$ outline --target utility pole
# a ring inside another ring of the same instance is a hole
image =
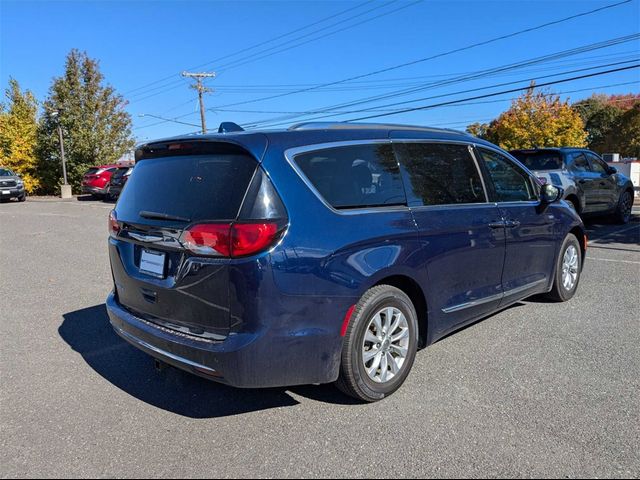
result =
[[[202,131],[204,135],[207,131],[206,124],[205,111],[203,97],[204,93],[212,92],[213,90],[203,85],[203,78],[212,78],[217,75],[214,73],[191,73],[186,71],[181,73],[183,77],[196,78],[196,84],[190,87],[198,91],[200,111]]]

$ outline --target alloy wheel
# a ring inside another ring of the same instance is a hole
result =
[[[400,373],[408,354],[410,336],[409,325],[405,316],[397,307],[385,307],[373,315],[366,330],[362,347],[362,357],[365,369],[370,379],[377,383],[386,383]]]
[[[574,245],[570,245],[566,250],[564,254],[562,266],[562,284],[565,290],[569,291],[573,289],[577,282],[579,266],[579,254],[576,247]]]

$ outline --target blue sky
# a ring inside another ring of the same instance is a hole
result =
[[[438,81],[640,32],[640,0],[497,42],[345,83],[262,101],[253,100],[349,78],[423,58],[621,1],[434,1],[430,0],[346,1],[155,1],[0,1],[0,87],[4,89],[11,75],[40,99],[45,98],[53,77],[62,75],[65,56],[72,47],[87,51],[91,57],[98,59],[107,81],[130,102],[127,108],[134,120],[134,135],[141,140],[195,131],[198,127],[138,116],[147,113],[198,125],[196,93],[179,74],[186,69],[218,72],[218,76],[205,83],[215,91],[205,97],[207,107],[219,110],[207,112],[208,128],[215,128],[222,120],[246,124],[282,116],[279,112],[307,112]],[[525,85],[538,77],[538,83],[615,67],[586,70],[574,74],[549,76],[619,62],[630,62],[640,57],[640,42],[636,41],[481,78],[342,109],[390,110],[387,104],[446,94],[441,98],[400,105],[406,107],[457,99]],[[470,122],[491,120],[509,106],[513,94],[488,98],[482,103],[437,108],[383,117],[382,121],[440,126],[462,129]],[[617,93],[640,92],[640,68],[548,87],[574,101],[596,92]],[[460,95],[455,92],[518,81],[512,85]],[[335,120],[354,118],[354,114],[332,114]],[[282,119],[292,124],[299,119]],[[297,34],[284,35],[299,28]]]

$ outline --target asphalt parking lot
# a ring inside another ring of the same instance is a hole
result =
[[[5,477],[115,476],[120,477],[318,477],[322,476],[351,477],[640,477],[640,215],[629,226],[589,223],[590,247],[579,291],[571,302],[553,305],[536,299],[521,303],[450,336],[419,353],[413,370],[404,387],[388,400],[372,405],[355,404],[328,385],[265,390],[235,390],[171,369],[157,373],[150,358],[122,341],[110,330],[103,302],[111,287],[106,245],[108,204],[90,201],[30,201],[0,205],[0,420],[0,476]]]

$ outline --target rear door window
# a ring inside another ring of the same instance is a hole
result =
[[[598,174],[607,174],[607,170],[606,165],[600,158],[595,155],[591,153],[586,153],[591,166],[592,171]]]
[[[486,197],[478,168],[471,154],[468,145],[436,143],[394,143],[394,148],[399,162],[406,171],[408,195],[411,206],[480,203],[486,202]]]
[[[296,155],[293,160],[321,197],[334,208],[339,209],[379,207],[394,205],[406,205],[406,198],[397,162],[389,144],[363,144],[356,145],[333,147]]]
[[[127,221],[139,220],[141,211],[165,214],[186,219],[193,222],[208,220],[232,220],[236,218],[243,198],[257,165],[256,161],[249,155],[233,153],[185,155],[143,159],[137,162],[118,203],[118,218]]]
[[[589,172],[589,164],[586,157],[584,153],[578,152],[579,153],[574,153],[569,156],[569,169],[575,172]]]
[[[501,202],[528,201],[537,200],[537,195],[532,182],[530,176],[514,162],[497,152],[488,149],[480,148],[481,157],[491,179],[496,197],[496,201]]]

